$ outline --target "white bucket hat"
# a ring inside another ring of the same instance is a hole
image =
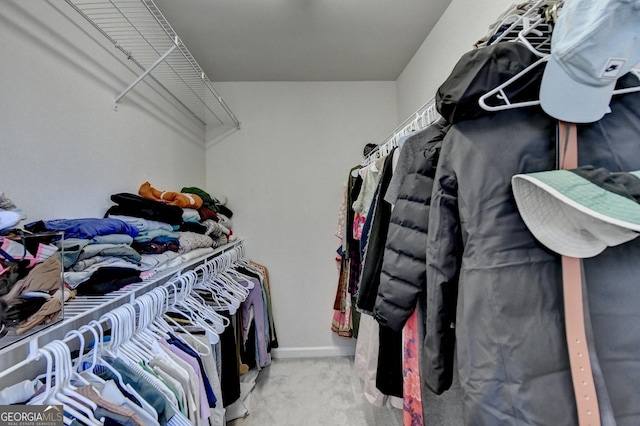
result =
[[[576,123],[588,123],[600,120],[607,111],[617,79],[625,74],[640,62],[640,0],[565,0],[552,34],[551,55],[544,71],[540,91],[540,100],[542,109],[551,116],[560,120]]]
[[[585,166],[570,170],[559,170],[515,175],[512,179],[512,188],[519,211],[525,223],[536,239],[553,251],[561,255],[578,258],[587,258],[595,256],[610,246],[615,246],[629,241],[640,235],[640,171],[625,173],[612,173],[604,169]]]

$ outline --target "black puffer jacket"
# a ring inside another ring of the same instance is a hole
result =
[[[424,378],[433,390],[441,392],[452,375],[454,340],[463,392],[465,425],[577,425],[577,418],[565,338],[560,259],[536,242],[518,214],[510,184],[512,175],[554,169],[556,122],[537,107],[503,111],[458,122],[451,114],[442,114],[454,123],[444,139],[432,192],[427,253],[427,327],[424,347],[427,364]],[[602,255],[584,261],[597,367],[601,371],[606,385],[597,388],[605,424],[612,424],[612,412],[618,425],[640,425],[640,394],[632,389],[640,389],[640,287],[636,284],[640,269],[640,241],[635,241],[605,251]],[[611,106],[612,112],[597,123],[579,126],[578,137],[579,164],[606,167],[613,171],[640,170],[640,93],[615,98]],[[476,70],[480,75],[468,89],[483,91],[490,89],[483,73],[492,71],[490,67]],[[438,100],[454,103],[457,96],[446,91],[455,87],[444,84]]]
[[[375,308],[375,318],[382,325],[397,331],[401,330],[415,308],[419,293],[425,290],[427,229],[432,185],[442,140],[450,126],[443,121],[438,121],[424,131],[425,137],[424,150],[416,156],[401,187],[398,198],[391,215]]]

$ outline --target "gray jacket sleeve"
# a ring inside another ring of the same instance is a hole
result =
[[[423,379],[429,388],[437,394],[441,394],[450,387],[452,382],[455,339],[455,329],[456,305],[461,258],[463,249],[458,211],[458,184],[454,174],[449,170],[450,162],[449,155],[452,143],[445,141],[435,177],[430,210],[428,243],[426,252],[427,262],[427,308],[426,335],[424,343],[424,351],[426,368]]]

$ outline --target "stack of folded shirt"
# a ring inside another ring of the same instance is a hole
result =
[[[172,205],[153,199],[146,198],[135,194],[119,193],[111,196],[112,201],[117,202],[118,206],[113,206],[107,211],[106,216],[124,221],[138,230],[138,234],[134,239],[132,246],[141,256],[140,269],[151,274],[142,274],[146,277],[164,268],[178,265],[180,261],[178,252],[179,246],[179,235],[176,231],[182,223],[182,208],[176,205]]]
[[[107,212],[106,216],[117,215],[129,216],[167,223],[171,225],[179,226],[182,222],[182,208],[176,205],[170,205],[153,199],[149,199],[138,195],[126,193],[119,193],[111,196],[111,200],[118,205],[112,206]]]
[[[180,234],[186,233],[206,235],[212,239],[211,243],[208,247],[219,247],[236,238],[232,236],[231,224],[231,217],[233,213],[221,203],[206,192],[196,187],[185,187],[180,192],[172,191],[162,191],[153,187],[149,182],[144,182],[140,188],[138,193],[149,201],[155,201],[182,208],[182,221],[177,229]],[[186,253],[202,246],[206,240],[202,240],[194,247],[191,241],[188,246],[180,248],[180,253]],[[193,240],[193,236],[187,236],[180,239]]]
[[[196,210],[184,209],[183,219],[185,222],[190,221],[198,223],[201,227],[200,229],[186,229],[193,232],[197,232],[211,237],[213,241],[213,247],[218,247],[236,239],[233,235],[231,218],[234,213],[221,202],[200,188],[194,187],[186,187],[181,190],[182,193],[192,194],[199,197],[203,200],[202,206]]]
[[[139,232],[137,228],[121,220],[113,218],[83,218],[79,219],[62,219],[34,222],[24,226],[31,231],[56,231],[63,232],[65,238],[56,242],[59,247],[63,248],[64,254],[63,264],[65,269],[64,276],[65,283],[77,291],[79,295],[95,295],[117,290],[131,283],[140,281],[141,255],[131,246],[134,237],[138,236]]]

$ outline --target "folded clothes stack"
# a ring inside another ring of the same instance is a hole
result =
[[[102,218],[89,218],[41,220],[25,224],[22,229],[15,228],[27,215],[0,191],[0,324],[22,334],[37,325],[57,318],[65,300],[77,295],[94,296],[107,294],[152,276],[159,271],[212,252],[216,248],[234,240],[231,218],[234,213],[220,201],[198,187],[186,187],[179,191],[160,191],[147,182],[140,186],[138,194],[118,193],[110,196],[114,203]],[[62,271],[64,287],[60,281]]]

